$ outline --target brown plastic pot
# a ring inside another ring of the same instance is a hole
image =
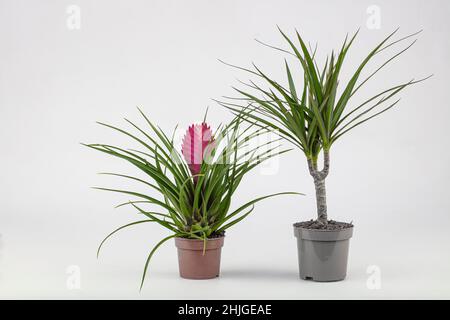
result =
[[[182,278],[191,279],[211,279],[219,276],[220,270],[220,263],[221,251],[224,241],[224,237],[209,239],[206,242],[206,249],[204,252],[204,241],[202,240],[181,238],[175,238],[175,244],[178,250],[179,273]]]

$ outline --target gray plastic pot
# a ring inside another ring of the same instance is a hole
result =
[[[349,240],[353,234],[353,227],[341,230],[316,230],[303,228],[294,226],[294,233],[297,239],[299,267],[300,278],[306,280],[310,280],[322,282],[337,281],[345,279],[347,271],[347,265],[349,245]]]

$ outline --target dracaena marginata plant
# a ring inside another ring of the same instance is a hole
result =
[[[129,120],[125,119],[138,134],[104,123],[99,124],[123,134],[136,141],[143,148],[140,150],[128,149],[107,144],[86,144],[91,148],[124,160],[136,167],[144,174],[144,178],[114,173],[102,173],[136,181],[154,191],[143,193],[139,191],[104,188],[95,189],[117,192],[138,198],[121,204],[116,207],[131,205],[144,219],[124,225],[110,233],[100,244],[97,255],[106,240],[118,231],[134,225],[150,222],[156,223],[170,231],[170,235],[159,241],[150,252],[146,261],[141,282],[142,287],[151,257],[162,244],[172,238],[178,237],[203,240],[205,248],[207,239],[222,236],[226,230],[247,217],[254,210],[254,204],[262,200],[276,195],[297,193],[287,192],[268,195],[251,200],[234,210],[230,210],[233,196],[245,174],[262,162],[289,150],[279,150],[276,139],[255,147],[251,146],[253,140],[266,133],[268,129],[250,125],[243,121],[245,116],[239,115],[226,125],[221,125],[214,134],[205,122],[199,125],[193,125],[188,128],[179,152],[179,146],[174,146],[174,134],[169,137],[140,110],[148,129],[144,129]],[[142,206],[151,206],[150,210]]]
[[[350,38],[346,38],[338,52],[331,52],[320,69],[316,57],[316,51],[307,46],[298,31],[294,40],[290,39],[280,28],[279,30],[291,50],[287,50],[260,42],[264,45],[291,55],[301,68],[302,72],[303,87],[299,90],[286,58],[284,66],[288,85],[283,85],[271,78],[253,64],[254,69],[250,69],[232,66],[250,73],[263,81],[269,87],[263,87],[252,80],[248,83],[243,83],[249,90],[234,88],[242,95],[218,102],[236,114],[245,114],[246,119],[257,122],[259,126],[271,128],[302,151],[306,157],[309,171],[315,183],[317,206],[317,222],[319,228],[326,228],[328,221],[325,183],[330,167],[330,150],[334,143],[354,128],[394,107],[399,101],[397,97],[402,90],[425,79],[404,82],[381,91],[361,103],[355,105],[352,99],[359,90],[382,69],[410,48],[417,40],[413,40],[387,58],[377,67],[361,80],[361,76],[370,61],[383,52],[407,41],[419,33],[415,33],[396,40],[392,40],[397,30],[392,33],[372,49],[359,65],[341,91],[337,88],[342,81],[340,75],[345,60],[358,32]],[[319,170],[318,161],[321,152],[323,152],[323,168]],[[246,102],[245,107],[240,104],[242,100]],[[253,106],[248,108],[248,102]]]

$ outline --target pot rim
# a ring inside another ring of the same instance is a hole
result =
[[[184,250],[203,251],[204,249],[204,240],[200,239],[192,239],[177,237],[175,237],[175,246],[179,249]],[[223,246],[225,235],[220,237],[207,239],[206,242],[206,246],[205,251],[211,250],[215,250],[219,249]]]
[[[176,237],[174,238],[182,241],[199,241],[203,242],[204,240],[202,239],[193,239],[181,237]],[[219,240],[225,238],[225,235],[221,236],[212,238],[207,238],[206,240],[208,241],[212,241]]]
[[[354,226],[343,229],[337,230],[310,229],[302,227],[298,227],[294,226],[294,234],[297,238],[306,240],[317,241],[336,241],[347,240],[351,238],[353,234]]]
[[[294,225],[294,229],[300,229],[309,231],[318,232],[342,232],[348,230],[350,230],[354,228],[354,226],[349,227],[342,229],[335,230],[317,229],[313,229],[302,227],[298,227]]]

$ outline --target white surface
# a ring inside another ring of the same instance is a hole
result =
[[[450,200],[448,196],[449,164],[448,122],[450,111],[448,104],[449,44],[447,37],[450,13],[448,1],[377,1],[381,14],[381,30],[366,29],[368,1],[221,1],[0,1],[0,168],[0,298],[188,298],[197,299],[230,298],[293,299],[308,298],[450,298]],[[405,92],[399,107],[346,137],[332,149],[332,165],[327,187],[329,212],[333,219],[355,222],[356,228],[351,244],[348,280],[336,283],[305,282],[298,279],[296,245],[291,226],[293,222],[314,217],[315,207],[312,184],[302,153],[295,151],[281,157],[277,174],[263,175],[258,170],[246,177],[235,200],[236,205],[261,194],[291,190],[304,192],[308,196],[271,199],[257,206],[254,215],[228,232],[222,258],[222,277],[211,281],[189,281],[178,278],[176,252],[173,243],[168,243],[154,256],[144,290],[139,295],[138,287],[143,265],[149,250],[166,233],[156,226],[142,225],[119,234],[106,245],[99,261],[94,256],[100,239],[114,228],[137,218],[132,209],[111,209],[126,198],[89,189],[92,185],[123,187],[123,181],[94,175],[101,171],[136,173],[129,165],[79,146],[78,142],[102,142],[125,144],[127,140],[94,124],[95,119],[120,125],[122,117],[138,119],[136,104],[165,129],[170,131],[177,122],[183,127],[201,120],[206,105],[210,105],[209,121],[216,125],[229,115],[209,99],[233,93],[229,85],[237,85],[235,78],[247,79],[247,75],[220,64],[217,58],[246,67],[253,61],[275,77],[284,79],[282,55],[254,43],[255,38],[277,45],[285,45],[275,27],[276,23],[291,34],[294,27],[298,28],[307,40],[318,41],[321,54],[339,46],[346,33],[363,27],[343,75],[348,75],[369,48],[399,25],[402,36],[424,28],[416,46],[375,79],[359,99],[373,91],[391,84],[435,73],[432,79]],[[68,30],[66,8],[73,3],[81,8],[81,30]],[[367,286],[367,267],[377,265],[381,271],[381,289],[372,291]],[[81,289],[69,290],[67,268],[72,265],[80,266]]]
[[[173,242],[169,243],[155,256],[143,291],[139,295],[138,288],[146,246],[136,244],[139,239],[154,238],[148,235],[138,237],[130,231],[118,237],[107,246],[103,256],[98,262],[94,259],[93,248],[78,248],[63,236],[59,237],[61,244],[39,245],[26,243],[14,246],[15,256],[8,250],[5,255],[10,259],[3,259],[4,267],[2,271],[2,298],[62,298],[67,299],[88,298],[161,299],[326,299],[354,299],[431,298],[440,299],[449,297],[449,262],[447,254],[449,250],[449,237],[439,236],[438,229],[435,236],[422,237],[412,233],[388,237],[382,241],[375,241],[376,233],[369,233],[370,228],[359,226],[352,241],[348,277],[344,282],[320,283],[299,280],[298,275],[295,242],[290,232],[282,233],[282,228],[276,228],[280,236],[262,250],[258,245],[265,240],[257,239],[258,232],[250,232],[250,239],[238,235],[238,229],[227,239],[223,250],[222,273],[219,279],[199,281],[178,278],[176,251]],[[66,283],[69,278],[65,270],[67,266],[76,263],[81,267],[81,289],[68,290]],[[367,284],[370,276],[366,269],[371,265],[376,265],[381,269],[380,288],[376,289]],[[127,245],[133,246],[133,252],[128,249]],[[368,236],[363,236],[361,232],[369,232]]]

